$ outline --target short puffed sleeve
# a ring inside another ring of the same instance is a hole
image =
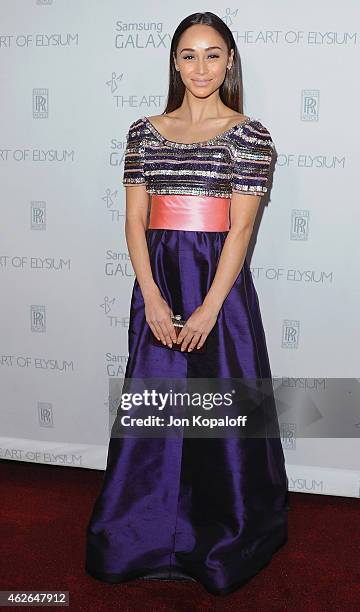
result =
[[[233,134],[232,143],[233,166],[232,183],[232,191],[237,192],[256,195],[264,195],[268,190],[270,168],[274,151],[274,145],[269,131],[260,121],[253,119],[237,129]]]
[[[130,125],[126,138],[126,145],[124,161],[123,185],[141,184],[145,184],[144,165],[144,144],[143,123],[142,119],[138,119]]]

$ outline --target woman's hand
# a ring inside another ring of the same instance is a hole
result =
[[[160,292],[153,293],[144,300],[145,306],[145,317],[147,322],[157,339],[162,341],[164,345],[168,345],[171,349],[172,345],[172,342],[176,342],[176,335],[174,326],[171,320],[173,313],[171,309],[160,293]]]
[[[177,338],[177,343],[182,343],[181,348],[182,351],[186,350],[191,351],[196,346],[200,349],[205,342],[207,337],[217,321],[218,311],[211,309],[208,306],[202,305],[197,307],[187,320]]]

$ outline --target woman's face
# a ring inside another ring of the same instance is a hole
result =
[[[232,65],[234,51],[232,48],[229,54],[224,40],[216,30],[210,26],[201,24],[197,24],[190,27],[183,33],[179,41],[176,56],[174,59],[175,66],[180,72],[181,78],[185,86],[194,96],[201,97],[206,97],[218,89],[222,84],[226,75],[227,67]]]

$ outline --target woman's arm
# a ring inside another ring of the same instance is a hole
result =
[[[184,326],[178,337],[177,342],[182,343],[181,350],[191,350],[196,346],[201,347],[205,342],[208,335],[216,322],[218,314],[225,299],[232,287],[243,266],[254,224],[261,199],[261,196],[233,192],[232,195],[230,212],[231,226],[223,246],[216,273],[208,292],[202,303],[191,315]]]
[[[125,234],[131,261],[144,298],[153,293],[160,293],[152,275],[145,234],[149,201],[148,193],[143,185],[126,186],[126,207]]]
[[[224,301],[232,287],[243,266],[257,213],[261,199],[261,196],[252,195],[233,192],[232,195],[230,212],[231,226],[224,244],[219,261],[216,273],[210,288],[203,302],[204,306],[208,307],[217,314],[221,308]]]
[[[165,344],[171,345],[171,340],[176,342],[176,333],[170,318],[172,313],[171,309],[163,298],[159,289],[153,278],[145,233],[147,225],[147,217],[149,202],[149,196],[143,184],[126,185],[126,209],[125,232],[129,255],[144,299],[146,320],[155,336]]]

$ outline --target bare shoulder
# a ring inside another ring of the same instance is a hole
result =
[[[248,118],[248,116],[244,115],[244,114],[232,112],[225,116],[230,120],[228,121],[233,120],[241,121]]]
[[[150,122],[157,128],[162,128],[160,127],[165,124],[164,119],[166,120],[166,118],[170,115],[161,114],[159,115],[155,115],[149,116],[147,117]]]

